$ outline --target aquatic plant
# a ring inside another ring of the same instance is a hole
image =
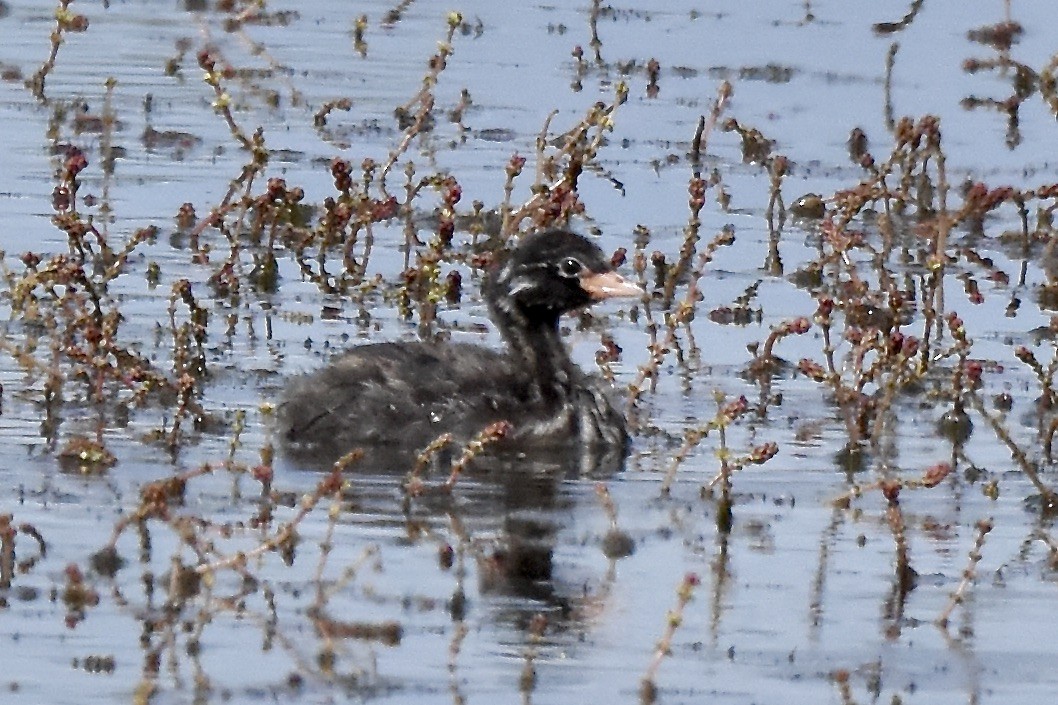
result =
[[[453,701],[476,686],[475,657],[498,652],[523,697],[546,697],[550,664],[591,645],[596,624],[614,615],[612,595],[642,555],[668,540],[713,578],[704,620],[689,619],[698,573],[685,575],[640,685],[643,702],[659,698],[661,664],[716,657],[733,599],[750,586],[745,550],[769,571],[777,559],[772,525],[806,503],[830,512],[816,539],[818,555],[804,611],[813,638],[828,621],[826,579],[845,572],[847,551],[880,538],[882,570],[853,577],[880,602],[878,629],[887,641],[906,639],[924,589],[939,600],[926,613],[952,651],[969,648],[972,618],[992,606],[987,590],[1014,562],[1053,574],[1058,542],[1051,538],[1058,326],[1054,223],[1058,185],[1028,172],[1019,186],[953,166],[939,116],[895,116],[891,90],[900,55],[895,43],[885,55],[884,130],[849,128],[848,163],[822,178],[742,84],[793,81],[804,68],[783,65],[679,67],[661,45],[644,41],[629,58],[620,44],[603,44],[610,23],[639,21],[647,10],[590,3],[581,37],[561,46],[561,72],[579,98],[575,112],[540,104],[539,131],[508,150],[506,129],[484,126],[477,85],[460,85],[456,68],[490,24],[454,12],[435,16],[406,0],[372,14],[333,17],[364,76],[380,69],[374,55],[414,14],[437,33],[389,115],[373,119],[353,86],[328,80],[309,91],[272,40],[306,17],[257,0],[185,4],[194,21],[149,70],[216,125],[216,135],[166,128],[160,100],[110,79],[81,84],[74,36],[110,31],[102,8],[58,0],[25,96],[41,122],[40,152],[49,160],[51,241],[25,239],[2,263],[11,320],[0,342],[13,367],[2,391],[6,421],[44,439],[45,460],[60,472],[18,487],[0,518],[0,608],[32,599],[39,580],[70,630],[116,618],[139,635],[138,701],[169,687],[193,689],[196,701],[220,692],[224,674],[204,659],[221,623],[282,654],[289,668],[263,687],[275,698],[296,697],[310,680],[363,699],[405,684],[379,677],[373,649],[438,635]],[[294,341],[319,358],[359,336],[441,338],[475,332],[473,283],[510,239],[529,229],[569,224],[590,232],[605,224],[615,263],[627,261],[647,294],[624,311],[569,320],[577,335],[590,334],[598,367],[626,395],[633,454],[624,473],[599,478],[594,468],[540,468],[519,457],[490,472],[490,446],[507,431],[492,425],[461,449],[443,434],[390,478],[367,466],[358,448],[316,474],[283,473],[264,437],[276,375],[290,372]],[[1020,25],[1006,20],[969,36],[996,55],[966,60],[963,71],[1000,80],[1004,97],[968,95],[964,107],[999,112],[1009,149],[1019,146],[1024,105],[1056,113],[1055,58],[1038,67],[1016,58]],[[172,167],[189,155],[216,164],[210,196],[180,194],[154,226],[131,199],[122,161],[138,151]],[[64,510],[50,497],[70,488],[114,506],[84,533],[95,554],[57,566],[48,563],[71,537],[39,513]],[[882,699],[881,662],[826,668],[842,702],[852,703],[861,678],[872,701]],[[585,486],[594,487],[606,528],[557,527]],[[641,110],[680,94],[679,139],[654,135]],[[994,526],[1017,532],[1010,503],[1028,510],[1020,554],[1004,562]],[[665,184],[678,202],[664,214],[629,175],[634,165]],[[995,304],[1011,320],[1030,312],[1043,323],[1031,331],[982,324],[974,309]],[[127,670],[127,654],[91,653],[71,660],[85,674]],[[484,133],[495,139],[485,168],[472,172],[460,159]],[[277,127],[305,130],[316,151],[292,157]],[[162,462],[130,463],[130,438],[161,445]],[[923,3],[915,2],[902,19],[873,26],[879,37],[911,29]],[[599,194],[628,197],[641,217],[610,217]],[[412,587],[379,578],[392,559]],[[382,487],[384,511],[364,500],[370,482]],[[685,99],[684,78],[717,87]],[[674,578],[661,561],[649,566],[654,585]],[[824,193],[791,191],[811,179],[835,186]],[[252,400],[228,398],[227,383],[253,388]],[[488,506],[504,516],[481,516],[480,494],[503,495]],[[301,323],[343,318],[340,331]],[[930,515],[946,502],[956,507],[942,523]],[[515,643],[481,644],[501,629]],[[938,562],[934,585],[918,572]],[[557,21],[547,29],[557,40],[569,29]],[[718,353],[737,362],[710,370]]]

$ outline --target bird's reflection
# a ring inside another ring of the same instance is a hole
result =
[[[394,525],[404,524],[415,541],[428,532],[475,559],[478,592],[483,596],[522,598],[505,604],[502,619],[520,623],[542,610],[565,617],[575,613],[570,603],[583,595],[583,584],[563,585],[554,573],[554,556],[560,533],[568,527],[578,503],[593,501],[595,493],[572,490],[579,482],[609,478],[623,469],[627,454],[623,448],[600,452],[597,448],[539,449],[533,452],[486,452],[473,458],[462,477],[449,492],[429,492],[409,498],[402,489],[410,468],[416,465],[416,454],[404,447],[365,447],[363,456],[347,473],[354,489],[360,485],[369,496],[360,498],[359,508]],[[447,475],[456,450],[446,449],[431,460],[423,478],[426,488],[437,487]],[[294,469],[324,471],[333,460],[331,455],[285,453],[285,461]]]

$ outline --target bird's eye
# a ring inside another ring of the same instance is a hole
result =
[[[563,276],[572,277],[578,276],[583,269],[582,263],[574,258],[570,257],[563,260],[560,265],[560,270]]]

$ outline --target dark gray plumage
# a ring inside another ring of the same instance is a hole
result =
[[[572,361],[558,331],[560,315],[608,297],[640,295],[640,288],[617,275],[600,249],[582,236],[563,230],[551,230],[527,236],[488,273],[483,290],[492,318],[506,341],[505,353],[467,344],[416,342],[370,344],[351,349],[317,372],[291,380],[278,407],[279,433],[293,451],[334,458],[358,446],[391,445],[415,452],[445,432],[464,442],[493,422],[506,420],[514,426],[502,446],[516,448],[577,446],[620,448],[622,453],[627,440],[623,416],[610,404],[606,383],[581,371]]]

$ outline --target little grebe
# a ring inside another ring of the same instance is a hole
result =
[[[464,442],[495,421],[507,420],[513,427],[501,446],[522,449],[568,445],[621,448],[628,444],[624,418],[612,405],[601,379],[586,374],[572,361],[559,333],[560,315],[610,297],[642,295],[641,288],[619,276],[598,246],[581,236],[565,230],[549,230],[527,236],[486,274],[483,292],[491,316],[506,342],[506,353],[467,344],[422,342],[390,342],[354,347],[317,372],[290,381],[278,410],[280,434],[291,450],[334,458],[358,446],[400,445],[417,451],[444,432]]]

